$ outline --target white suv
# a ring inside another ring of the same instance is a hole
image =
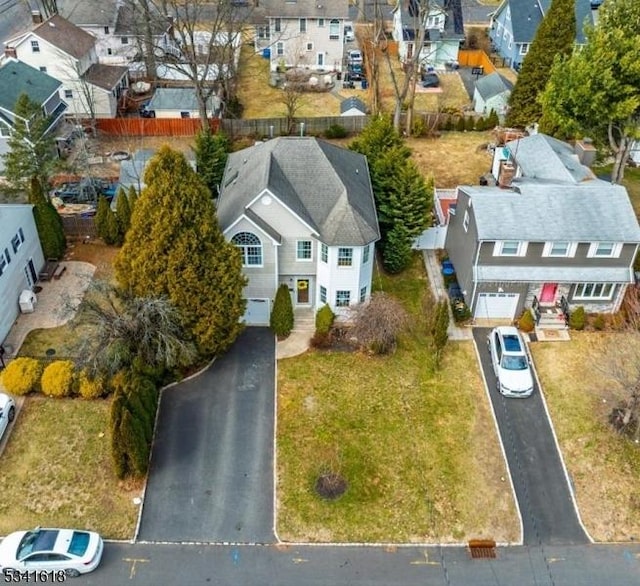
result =
[[[520,334],[516,328],[503,326],[492,330],[487,339],[493,367],[497,380],[497,386],[500,393],[508,397],[528,397],[532,394],[534,385],[528,356],[524,342]]]

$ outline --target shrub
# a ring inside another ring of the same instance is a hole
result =
[[[282,284],[277,291],[274,304],[270,318],[270,326],[276,335],[284,337],[288,336],[292,331],[294,323],[294,316],[290,293],[287,284]]]
[[[74,369],[74,362],[60,360],[50,363],[44,370],[41,380],[41,387],[43,394],[52,397],[63,397],[67,396],[71,393],[73,381]]]
[[[446,120],[443,125],[443,130],[446,131],[452,131],[454,128],[454,124],[451,116],[448,116]]]
[[[327,349],[331,347],[333,340],[330,332],[324,332],[316,331],[310,342],[311,347],[318,349]]]
[[[407,312],[398,300],[382,292],[377,292],[372,295],[368,304],[360,304],[355,308],[354,325],[351,333],[357,340],[360,346],[376,354],[388,354],[395,349],[398,337],[402,331],[406,329],[409,324],[409,318]]]
[[[494,109],[492,109],[486,122],[486,128],[487,130],[491,130],[498,126],[500,124],[500,120],[497,113]]]
[[[442,351],[446,345],[448,338],[449,314],[448,309],[448,303],[444,300],[439,300],[435,307],[435,318],[433,322],[433,326],[432,333],[435,350],[436,364],[439,364]]]
[[[569,320],[569,328],[577,330],[583,330],[585,326],[586,318],[584,307],[580,306],[570,313]]]
[[[42,371],[42,364],[37,360],[32,358],[23,357],[12,360],[0,374],[0,379],[6,390],[13,395],[24,395],[38,389],[38,385]]]
[[[100,398],[106,394],[107,390],[104,380],[101,376],[91,377],[87,371],[83,369],[78,376],[78,394],[84,399],[90,400]]]
[[[411,261],[413,253],[411,246],[411,239],[405,228],[402,224],[396,224],[387,235],[386,242],[383,249],[383,265],[385,270],[393,275],[401,272],[408,267]]]
[[[329,127],[325,132],[325,137],[329,139],[333,139],[344,138],[346,137],[348,133],[345,127],[338,124],[334,124]]]
[[[423,117],[420,116],[415,118],[412,124],[412,131],[411,133],[413,137],[418,137],[422,136],[426,134],[427,128],[425,121]]]
[[[532,332],[535,328],[535,321],[533,317],[532,313],[530,309],[526,309],[521,316],[518,322],[518,327],[524,332]]]
[[[466,128],[466,123],[465,118],[464,116],[460,116],[457,121],[456,126],[456,130],[460,132],[463,132]]]
[[[475,125],[475,130],[479,131],[483,131],[487,129],[487,123],[483,116],[482,116],[476,120]]]
[[[465,128],[463,128],[467,131],[474,131],[476,127],[476,125],[475,120],[473,116],[470,116],[465,119]]]
[[[326,304],[317,311],[315,321],[316,334],[328,334],[335,319],[335,315],[328,304]]]
[[[593,322],[593,326],[595,330],[602,331],[606,326],[606,322],[605,318],[603,314],[598,314],[595,318]]]

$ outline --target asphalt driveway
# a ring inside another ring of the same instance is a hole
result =
[[[231,349],[202,374],[163,392],[158,419],[149,478],[138,539],[144,541],[266,543],[274,542],[273,493],[275,374],[275,340],[272,332],[266,328],[247,328]]]
[[[474,328],[473,332],[481,360],[481,364],[502,440],[522,517],[525,545],[569,545],[589,543],[588,539],[578,519],[564,471],[539,389],[537,385],[532,396],[526,399],[507,399],[496,390],[496,379],[494,375],[486,342],[490,328]]]

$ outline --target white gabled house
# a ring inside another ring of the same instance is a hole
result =
[[[278,287],[283,284],[288,285],[294,307],[316,310],[327,304],[338,314],[351,305],[370,299],[375,243],[380,237],[375,205],[366,158],[359,154],[311,137],[280,137],[231,154],[226,165],[218,202],[218,218],[225,237],[242,251],[243,271],[249,281],[244,293],[247,300],[246,323],[250,325],[268,325],[271,308]]]
[[[36,227],[32,209],[33,205],[15,204],[0,204],[0,344],[4,341],[19,313],[19,299],[22,291],[33,287],[37,281],[39,273],[44,265],[45,261]]]

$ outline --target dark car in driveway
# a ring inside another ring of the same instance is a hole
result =
[[[437,74],[433,72],[429,72],[427,73],[423,73],[421,77],[421,83],[422,87],[427,88],[432,88],[439,87],[440,83],[439,78]]]

